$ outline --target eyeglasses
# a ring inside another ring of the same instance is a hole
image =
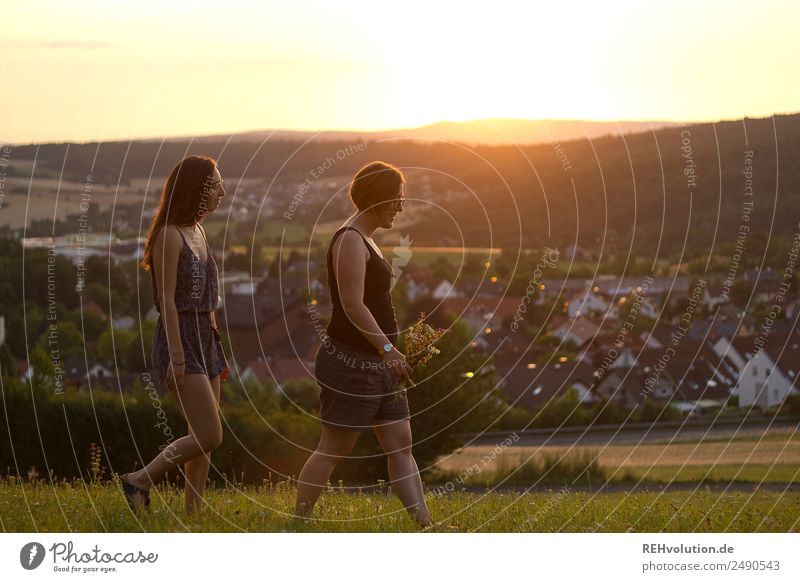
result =
[[[215,180],[210,182],[210,187],[218,192],[224,192],[224,180],[220,179],[221,180]]]

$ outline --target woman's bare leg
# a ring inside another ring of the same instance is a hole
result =
[[[174,441],[164,449],[147,465],[138,471],[129,473],[127,477],[128,481],[141,488],[148,489],[155,483],[161,480],[168,471],[219,447],[222,439],[222,430],[216,398],[207,376],[202,374],[187,374],[176,398],[180,409],[189,426],[190,434]]]
[[[192,459],[185,462],[183,471],[185,479],[185,509],[187,514],[191,514],[200,508],[208,477],[211,459],[210,458],[210,452],[206,452]],[[220,397],[220,379],[218,375],[217,377],[210,381],[211,388],[218,408]]]
[[[388,458],[388,472],[393,489],[412,517],[419,525],[426,527],[432,524],[433,520],[425,502],[423,486],[417,465],[412,454],[412,440],[411,429],[409,420],[375,423],[372,428]]]
[[[323,425],[322,432],[318,446],[306,462],[298,478],[295,514],[300,517],[309,517],[332,472],[340,460],[351,452],[360,434],[358,431],[342,431],[329,428]]]

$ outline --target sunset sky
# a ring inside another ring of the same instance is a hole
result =
[[[417,126],[439,121],[490,118],[701,121],[800,111],[799,2],[688,1],[591,3],[587,2],[396,3],[362,2],[202,2],[86,0],[47,1],[2,1],[0,139],[7,142],[78,141],[207,134],[263,129],[384,129]]]

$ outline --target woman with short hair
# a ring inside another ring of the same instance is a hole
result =
[[[393,270],[371,237],[378,228],[391,228],[397,215],[404,207],[404,177],[398,167],[377,160],[361,168],[351,183],[350,197],[357,209],[335,233],[327,249],[327,274],[332,303],[332,315],[326,330],[326,338],[318,350],[315,363],[315,375],[320,387],[322,434],[317,447],[305,464],[298,478],[296,516],[303,518],[311,517],[314,506],[338,462],[352,451],[361,431],[372,428],[387,456],[389,477],[392,487],[414,520],[421,526],[431,526],[432,518],[426,505],[419,471],[411,452],[412,440],[408,405],[404,392],[399,398],[395,391],[398,382],[409,377],[412,370],[405,357],[395,346],[398,333],[391,293]]]

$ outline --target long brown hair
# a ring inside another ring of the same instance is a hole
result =
[[[144,269],[149,270],[156,236],[160,229],[169,223],[179,226],[187,226],[193,224],[203,213],[203,203],[205,194],[208,190],[208,184],[213,175],[217,162],[211,157],[199,155],[192,155],[178,162],[171,172],[163,188],[159,207],[152,221],[147,235],[143,257],[140,264]]]

